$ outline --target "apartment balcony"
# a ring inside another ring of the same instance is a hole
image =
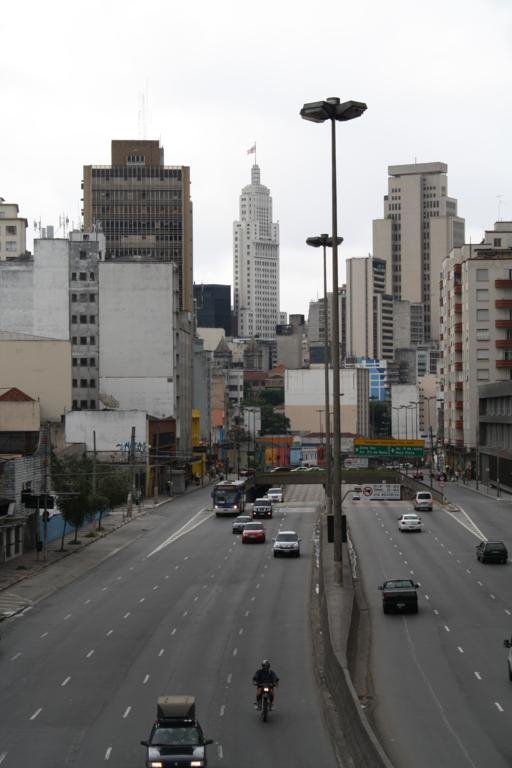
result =
[[[495,307],[498,309],[512,309],[512,299],[499,299],[495,300]]]
[[[511,289],[512,287],[512,279],[496,279],[495,282],[495,288],[498,289]]]
[[[456,447],[464,448],[464,440],[462,439],[456,439],[455,442]]]
[[[506,360],[508,359],[503,359],[505,360],[496,360],[496,368],[512,369],[512,359]]]
[[[462,312],[462,303],[455,303],[454,306],[454,312],[457,314],[461,314]]]
[[[455,382],[455,390],[460,391],[464,390],[463,389],[463,382],[461,381],[457,381],[459,382]]]
[[[454,265],[453,273],[457,276],[460,276],[462,272],[462,264],[459,263]]]
[[[458,283],[454,285],[453,289],[453,293],[456,295],[461,295],[462,293],[462,285],[459,283]]]
[[[499,339],[495,341],[495,345],[497,349],[512,349],[512,339]]]
[[[455,421],[455,428],[459,430],[461,430],[463,429],[464,421],[461,419]]]
[[[462,352],[463,348],[463,342],[462,342],[459,341],[454,343],[454,348],[455,352]]]
[[[463,324],[461,320],[453,325],[455,333],[462,333],[463,328]]]
[[[458,371],[462,371],[463,367],[463,363],[461,361],[457,361],[456,363],[455,361],[455,370]]]
[[[512,319],[497,319],[495,322],[495,327],[497,328],[512,329]]]
[[[456,400],[455,402],[455,406],[456,410],[463,410],[463,400]]]

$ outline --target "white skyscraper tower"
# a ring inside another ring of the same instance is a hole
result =
[[[234,310],[237,322],[239,336],[273,338],[276,334],[276,326],[279,322],[279,224],[272,221],[272,200],[269,189],[260,183],[260,167],[255,163],[251,170],[251,183],[242,189],[239,206],[239,220],[233,223],[233,264]]]

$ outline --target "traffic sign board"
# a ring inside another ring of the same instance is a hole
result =
[[[410,457],[421,458],[424,454],[424,449],[423,445],[419,446],[415,445],[407,445],[403,443],[401,444],[386,445],[364,444],[354,444],[354,452],[356,456],[379,457]]]

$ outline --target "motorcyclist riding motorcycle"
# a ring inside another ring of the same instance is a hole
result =
[[[269,660],[263,660],[260,668],[255,673],[253,677],[253,682],[257,687],[257,692],[255,706],[257,709],[261,709],[261,701],[263,694],[263,687],[267,685],[270,687],[270,695],[269,693],[270,705],[272,706],[274,698],[274,687],[278,685],[279,679],[273,669],[271,669]]]

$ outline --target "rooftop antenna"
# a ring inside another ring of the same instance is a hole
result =
[[[146,104],[147,100],[146,95],[146,87],[139,95],[138,123],[138,138],[145,141],[147,134],[147,115]]]
[[[498,217],[497,221],[502,221],[501,210],[503,203],[503,194],[499,194],[496,196],[498,200]]]

